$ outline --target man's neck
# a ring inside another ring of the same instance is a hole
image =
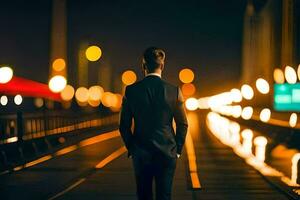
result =
[[[152,76],[150,75],[157,76],[161,77],[161,70],[156,70],[158,71],[150,72],[152,73],[148,72],[147,71],[146,76]]]

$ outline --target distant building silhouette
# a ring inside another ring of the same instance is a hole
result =
[[[255,82],[257,78],[261,77],[272,83],[273,81],[273,72],[274,68],[283,68],[287,65],[297,67],[300,62],[299,57],[300,48],[299,17],[299,6],[300,2],[295,0],[266,0],[263,5],[256,5],[256,1],[248,0],[248,4],[245,12],[244,23],[243,50],[242,65],[242,75],[241,82],[250,84]]]

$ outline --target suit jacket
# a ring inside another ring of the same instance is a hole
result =
[[[126,87],[125,94],[123,98],[120,116],[120,124],[119,129],[123,140],[128,150],[128,156],[138,154],[142,155],[142,157],[150,156],[155,154],[159,154],[174,158],[181,153],[185,140],[188,124],[184,107],[182,94],[179,88],[166,82],[159,77],[154,75],[149,75],[142,80]],[[176,135],[172,125],[173,119],[175,120],[176,126]],[[134,129],[132,132],[132,123],[134,123]]]

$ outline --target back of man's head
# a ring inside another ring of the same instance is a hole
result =
[[[154,72],[155,70],[159,68],[163,68],[165,59],[165,53],[162,49],[155,47],[150,47],[145,50],[143,57],[143,64],[146,70],[150,73]]]

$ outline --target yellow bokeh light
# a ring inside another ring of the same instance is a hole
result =
[[[89,99],[92,100],[96,101],[100,101],[104,92],[104,89],[100,86],[93,86],[89,88]]]
[[[186,83],[191,83],[194,79],[194,73],[191,69],[185,68],[186,69],[182,69],[179,73],[179,78],[181,82]]]
[[[136,83],[137,77],[134,71],[130,70],[126,70],[128,71],[123,72],[122,76],[122,80],[123,84],[128,85],[130,85],[134,83],[135,81]]]
[[[71,85],[67,85],[61,92],[60,94],[62,99],[65,101],[70,101],[74,96],[75,90]]]
[[[185,105],[188,110],[193,111],[197,109],[199,105],[198,102],[199,101],[195,98],[189,98],[185,101]]]
[[[49,88],[52,92],[56,93],[60,92],[66,87],[67,81],[65,77],[60,75],[55,75],[57,76],[52,77],[49,82]]]
[[[111,110],[115,112],[119,111],[121,107],[122,103],[122,95],[118,94],[114,94],[116,98],[117,101],[114,102],[114,105],[112,105]]]
[[[284,72],[280,69],[278,68],[274,70],[273,75],[275,83],[279,84],[283,84],[285,81]]]
[[[66,65],[65,60],[61,58],[57,58],[59,59],[55,59],[52,64],[52,66],[53,70],[57,71],[61,71],[65,69]]]
[[[195,94],[196,88],[194,85],[195,84],[190,83],[187,83],[183,84],[181,88],[182,92],[183,95],[186,96],[191,96]]]
[[[291,127],[295,127],[297,124],[297,114],[296,113],[292,113],[289,120],[289,124]]]
[[[295,84],[297,81],[297,75],[295,69],[289,66],[286,66],[285,71],[285,77],[286,81],[290,84]]]
[[[251,118],[253,114],[253,108],[250,106],[246,106],[248,107],[243,108],[241,116],[243,119],[247,120],[251,119]]]
[[[76,91],[75,93],[75,97],[79,105],[86,105],[87,101],[88,103],[89,96],[89,92],[87,88],[83,87],[79,87]]]
[[[86,58],[90,61],[95,61],[99,60],[102,55],[102,53],[101,49],[97,46],[92,46],[88,47],[85,53],[86,54]]]
[[[0,104],[3,106],[7,105],[8,101],[8,100],[7,96],[3,95],[5,96],[1,96],[0,100]]]
[[[23,100],[22,96],[18,94],[18,96],[17,94],[14,98],[14,102],[16,105],[20,105],[21,104]]]
[[[241,88],[241,93],[243,97],[244,98],[248,100],[251,100],[254,96],[254,92],[251,86],[250,86],[246,84],[244,84]]]
[[[264,94],[268,94],[270,89],[269,83],[265,80],[261,78],[260,78],[256,80],[256,87],[260,93]]]
[[[9,82],[12,79],[13,75],[13,70],[9,67],[1,67],[0,70],[0,84],[4,84]]]
[[[269,121],[271,116],[271,112],[270,109],[266,108],[264,108],[260,113],[260,120],[263,122],[268,122]]]

